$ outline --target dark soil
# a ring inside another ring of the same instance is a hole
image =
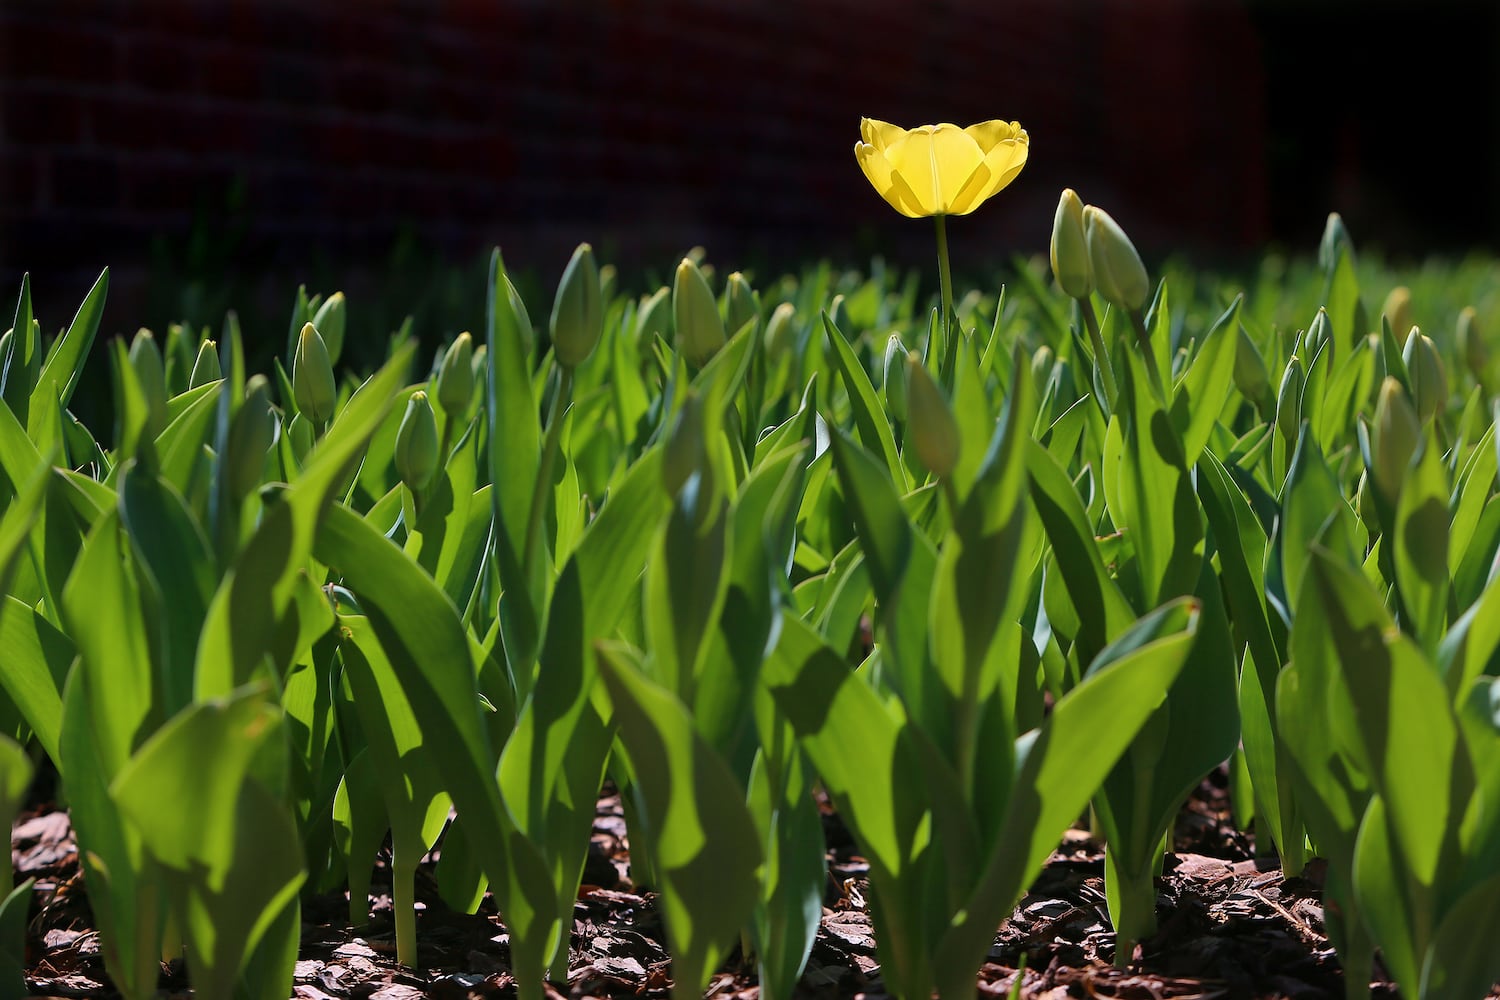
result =
[[[1297,1000],[1345,995],[1340,967],[1322,931],[1319,866],[1310,866],[1306,878],[1285,880],[1274,862],[1253,857],[1253,842],[1231,825],[1223,772],[1206,778],[1181,814],[1158,895],[1160,929],[1124,970],[1113,967],[1115,939],[1106,917],[1101,850],[1083,830],[1070,831],[1030,891],[998,934],[977,982],[978,995],[1008,997],[1019,975],[1022,998],[1255,998]],[[377,871],[371,925],[349,929],[346,897],[328,893],[304,907],[303,940],[292,997],[310,1000],[399,1000],[427,997],[461,1000],[515,997],[505,930],[488,898],[475,916],[445,908],[425,870],[417,885],[422,974],[396,965],[388,877]],[[669,996],[671,963],[652,893],[636,892],[629,878],[628,840],[618,795],[601,796],[590,855],[577,905],[566,982],[555,984],[554,999],[591,997],[663,999]],[[28,944],[27,982],[34,996],[107,998],[118,996],[107,983],[66,814],[41,808],[17,822],[11,838],[17,877],[37,879]],[[828,811],[829,873],[823,921],[798,993],[808,1000],[849,1000],[884,996],[868,908],[866,868],[835,815]],[[758,996],[754,967],[736,953],[709,984],[707,997],[752,1000]],[[190,996],[182,968],[176,964],[163,970],[163,996]],[[1372,996],[1395,997],[1388,983],[1375,983]]]

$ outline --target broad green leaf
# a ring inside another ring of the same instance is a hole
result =
[[[59,756],[58,743],[62,709],[61,693],[75,655],[74,647],[65,634],[48,623],[45,618],[23,602],[7,595],[0,611],[0,661],[6,665],[0,672],[0,685],[19,711],[44,751],[55,762]]]
[[[1231,392],[1235,360],[1239,345],[1239,312],[1243,295],[1236,297],[1227,310],[1218,318],[1205,336],[1202,344],[1174,388],[1171,409],[1172,422],[1181,440],[1184,467],[1195,464],[1209,438],[1219,412],[1216,405]]]
[[[688,710],[669,691],[647,680],[631,662],[630,655],[614,647],[600,646],[599,665],[643,801],[644,835],[652,840],[652,856],[662,895],[662,910],[673,951],[673,995],[684,999],[700,997],[710,976],[735,943],[760,898],[757,871],[763,859],[754,821],[746,808],[743,788],[719,755],[697,733]]]
[[[98,329],[109,282],[109,270],[107,266],[86,295],[69,327],[53,344],[47,354],[37,385],[43,391],[33,394],[26,424],[28,428],[38,426],[40,403],[56,400],[66,407],[74,393]]]
[[[890,477],[903,489],[909,484],[904,464],[900,461],[888,419],[867,373],[842,332],[825,311],[823,321],[830,358],[840,374],[850,401],[860,442],[870,453],[882,461]]]
[[[1090,660],[1134,621],[1133,612],[1103,563],[1081,499],[1066,474],[1051,455],[1038,444],[1030,444],[1026,456],[1032,502],[1044,526],[1069,597],[1078,613],[1080,654]]]
[[[953,921],[934,954],[934,967],[973,973],[992,944],[994,930],[1057,844],[1063,830],[1075,820],[1150,714],[1159,706],[1184,663],[1195,635],[1197,608],[1195,599],[1186,598],[1167,604],[1138,622],[1097,658],[1087,677],[1059,700],[1044,725],[1016,740],[1017,769],[1004,824],[990,851],[983,874],[974,884],[967,909]]]
[[[336,494],[357,465],[367,441],[385,415],[391,397],[403,379],[412,348],[403,349],[353,395],[319,443],[296,482],[281,495],[270,501],[254,534],[244,546],[213,597],[197,651],[195,693],[198,699],[224,695],[250,678],[270,648],[270,640],[290,600],[298,573],[311,555],[319,525]]]
[[[1397,505],[1392,552],[1405,629],[1416,638],[1429,656],[1436,654],[1447,615],[1449,581],[1447,556],[1449,540],[1448,482],[1435,438],[1429,437],[1423,450],[1405,477]]]

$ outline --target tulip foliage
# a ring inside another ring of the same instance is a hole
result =
[[[640,299],[618,293],[585,245],[564,268],[551,309],[524,299],[496,251],[473,324],[425,362],[407,329],[372,375],[337,368],[358,326],[358,303],[298,292],[282,357],[255,376],[233,317],[216,338],[183,327],[100,342],[107,271],[55,337],[32,316],[29,280],[0,348],[0,818],[18,809],[34,759],[51,758],[67,795],[108,974],[127,999],[155,996],[162,957],[182,956],[199,995],[279,1000],[290,993],[304,898],[347,885],[351,925],[368,923],[372,868],[388,848],[398,960],[422,966],[416,871],[439,843],[435,887],[453,909],[498,905],[521,997],[564,977],[597,798],[606,780],[624,793],[634,882],[655,890],[673,960],[674,996],[693,998],[738,947],[770,999],[794,995],[818,928],[826,876],[822,812],[830,802],[867,861],[883,983],[907,1000],[968,996],[997,931],[1070,825],[1089,821],[1101,842],[1117,963],[1151,960],[1160,876],[1181,805],[1203,776],[1232,757],[1237,810],[1291,876],[1325,858],[1326,921],[1352,996],[1364,996],[1377,957],[1407,997],[1477,996],[1500,975],[1487,935],[1500,917],[1500,605],[1496,422],[1478,282],[1457,294],[1418,280],[1377,316],[1362,306],[1374,282],[1335,216],[1315,270],[1263,274],[1239,295],[1180,273],[1152,282],[1120,223],[1068,190],[1058,210],[1051,271],[1019,260],[1007,291],[942,297],[931,312],[914,280],[817,268],[774,282],[717,272],[696,254]],[[1025,136],[1014,124],[910,133],[870,122],[860,160],[883,196],[909,215],[960,214],[1006,184],[1024,162]],[[0,896],[0,991],[17,986],[29,885]],[[90,429],[72,414],[85,363],[109,366],[114,424]],[[914,189],[919,144],[941,147],[965,171]]]

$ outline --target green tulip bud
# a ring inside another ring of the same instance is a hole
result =
[[[829,317],[837,328],[852,340],[854,336],[848,311],[846,296],[841,293],[834,295],[828,307]]]
[[[435,415],[425,391],[418,390],[412,394],[397,433],[394,455],[395,468],[403,483],[414,493],[420,494],[430,483],[441,464],[440,447]]]
[[[882,387],[888,413],[894,420],[904,422],[908,416],[908,383],[906,365],[908,350],[902,342],[899,333],[893,332],[889,336],[883,359],[883,382]]]
[[[1332,326],[1325,309],[1320,307],[1312,323],[1302,337],[1302,347],[1297,353],[1307,359],[1309,366],[1317,359],[1320,351],[1328,351],[1327,363],[1331,366],[1334,359],[1334,343]]]
[[[1475,308],[1470,305],[1461,311],[1457,320],[1456,339],[1458,350],[1466,365],[1477,380],[1483,383],[1488,371],[1490,360],[1488,349],[1480,331]]]
[[[702,366],[726,343],[725,329],[713,294],[701,270],[690,258],[684,258],[677,268],[673,288],[673,303],[677,349],[691,364]]]
[[[168,420],[167,395],[164,362],[151,331],[141,327],[133,339],[128,354],[128,358],[149,408],[147,430],[150,437],[154,438],[165,428]]]
[[[694,472],[701,467],[705,453],[701,394],[689,389],[674,419],[665,444],[662,467],[663,484],[669,496],[675,497]]]
[[[1320,243],[1318,258],[1319,266],[1326,271],[1331,271],[1335,266],[1340,252],[1347,254],[1352,264],[1354,253],[1352,240],[1339,214],[1333,211],[1328,216]]]
[[[332,418],[337,402],[337,387],[331,361],[324,341],[312,323],[305,323],[300,334],[293,362],[293,384],[295,401],[298,409],[312,424],[323,426]]]
[[[474,385],[484,385],[487,375],[487,367],[488,363],[487,346],[483,344],[479,344],[474,348],[471,363],[471,371]]]
[[[345,295],[340,291],[330,296],[318,309],[311,321],[323,339],[331,364],[336,364],[341,356],[342,348],[345,338],[347,316]]]
[[[1052,375],[1056,362],[1055,354],[1049,346],[1043,344],[1031,357],[1030,372],[1039,397],[1045,393],[1047,384]]]
[[[793,333],[792,322],[795,316],[795,308],[790,302],[782,302],[773,311],[766,325],[764,336],[764,343],[767,354],[774,360],[793,347]]]
[[[585,242],[577,247],[558,285],[551,317],[551,331],[555,359],[565,369],[574,370],[592,354],[602,335],[602,301],[599,275],[591,246]]]
[[[1421,333],[1418,328],[1412,327],[1403,352],[1403,359],[1406,365],[1412,392],[1412,402],[1419,419],[1424,424],[1446,408],[1449,392],[1445,365],[1432,339]]]
[[[1124,231],[1107,212],[1094,206],[1087,206],[1083,211],[1085,232],[1094,282],[1099,294],[1113,306],[1134,311],[1144,306],[1150,293],[1149,277],[1136,249]]]
[[[1380,531],[1380,523],[1373,495],[1374,488],[1369,479],[1369,471],[1365,470],[1361,474],[1358,484],[1354,505],[1359,517],[1369,532],[1373,535]]]
[[[1260,409],[1269,387],[1269,374],[1264,358],[1244,328],[1240,326],[1238,330],[1238,338],[1233,373],[1234,382],[1244,398]]]
[[[1278,430],[1289,444],[1295,444],[1300,429],[1301,417],[1301,398],[1305,380],[1305,376],[1295,355],[1289,360],[1278,391],[1276,417]]]
[[[741,272],[735,271],[728,276],[726,288],[726,329],[731,335],[740,331],[747,323],[758,320],[760,315],[760,303],[758,297]]]
[[[259,486],[264,468],[266,454],[274,441],[274,419],[270,407],[269,383],[263,375],[254,375],[246,382],[244,399],[231,421],[226,447],[225,465],[229,492],[237,500],[242,499]]]
[[[601,302],[606,305],[611,301],[615,294],[618,281],[617,268],[612,264],[607,264],[599,268]]]
[[[907,355],[908,403],[911,437],[919,462],[940,479],[951,474],[957,463],[961,448],[959,427],[949,404],[915,352]]]
[[[1404,389],[1396,378],[1388,376],[1384,380],[1379,391],[1375,412],[1373,450],[1374,467],[1371,471],[1377,487],[1392,507],[1396,504],[1413,454],[1421,435],[1420,420]]]
[[[637,311],[635,329],[635,342],[639,345],[649,345],[655,337],[667,338],[670,332],[672,307],[671,290],[663,286],[649,296],[642,299]]]
[[[200,346],[188,383],[189,390],[223,378],[219,360],[216,342],[212,340],[204,340]]]
[[[1093,290],[1093,279],[1089,248],[1085,232],[1083,203],[1073,189],[1067,187],[1062,193],[1055,215],[1050,250],[1051,268],[1058,285],[1069,297],[1077,299],[1087,298]]]
[[[1411,291],[1405,286],[1397,286],[1391,289],[1384,302],[1382,312],[1389,322],[1392,332],[1398,343],[1405,345],[1413,326],[1411,304]]]
[[[463,331],[448,348],[444,355],[436,381],[436,392],[439,404],[450,420],[458,421],[466,413],[472,398],[476,379],[473,369],[473,344],[471,334]]]
[[[528,353],[535,347],[535,332],[525,305],[518,291],[506,272],[505,279],[508,301],[516,323],[517,329]]]

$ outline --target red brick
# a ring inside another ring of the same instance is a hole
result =
[[[204,45],[199,63],[198,91],[202,96],[248,101],[258,98],[261,92],[260,65],[263,55],[255,50],[236,44]]]
[[[126,44],[123,78],[127,84],[158,92],[180,91],[191,88],[196,77],[197,50],[180,39],[170,40],[151,36],[135,35]]]
[[[5,87],[0,103],[3,114],[4,135],[8,142],[23,144],[67,145],[79,142],[83,133],[83,102],[76,94],[64,93],[52,89]]]
[[[116,74],[117,46],[111,34],[70,23],[67,19],[54,17],[8,18],[4,24],[6,75],[14,79],[31,81],[53,79],[75,82],[111,82]]]
[[[57,204],[76,209],[107,210],[116,208],[121,202],[122,185],[119,165],[115,157],[90,153],[69,154],[57,154],[51,160],[50,175],[53,197]]]

